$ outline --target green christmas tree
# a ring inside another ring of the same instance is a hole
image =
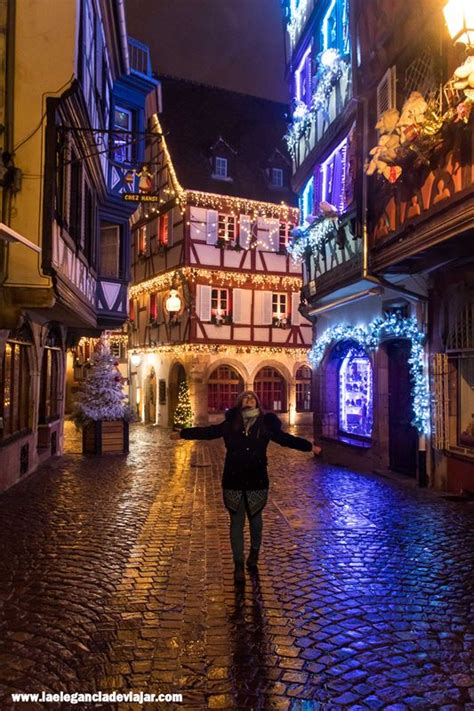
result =
[[[179,385],[178,397],[178,401],[173,420],[174,427],[179,428],[184,428],[191,427],[193,423],[193,415],[188,385],[186,381],[182,381]]]

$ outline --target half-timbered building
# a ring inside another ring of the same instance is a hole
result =
[[[0,359],[0,490],[11,485],[49,457],[62,454],[66,372],[66,350],[82,335],[99,335],[103,329],[117,328],[127,317],[127,289],[129,277],[129,219],[136,206],[123,200],[121,193],[129,167],[142,160],[145,144],[145,98],[159,83],[152,78],[147,48],[126,37],[123,2],[95,0],[60,3],[41,0],[25,3],[4,3],[1,14],[2,88],[3,159],[6,169],[2,182],[2,224],[0,228]]]
[[[133,284],[130,290],[130,354],[131,396],[142,419],[164,426],[172,425],[179,383],[183,378],[189,382],[195,422],[202,423],[218,420],[244,388],[256,389],[265,409],[276,411],[292,423],[309,419],[311,407],[311,375],[306,356],[311,340],[311,323],[300,313],[301,265],[292,262],[287,252],[289,236],[299,217],[290,185],[290,164],[282,139],[285,126],[285,105],[197,84],[164,78],[162,82],[163,114],[150,116],[149,128],[162,138],[150,143],[148,168],[154,185],[135,218],[132,243]]]
[[[453,45],[443,18],[442,3],[419,2],[416,9],[402,1],[292,0],[283,4],[287,27],[288,73],[294,99],[292,121],[287,137],[293,159],[293,183],[301,199],[301,223],[289,248],[304,262],[304,295],[310,305],[306,312],[314,321],[316,336],[310,356],[314,369],[315,434],[324,438],[328,460],[368,469],[390,470],[418,478],[417,482],[460,491],[472,478],[472,405],[469,370],[472,327],[470,247],[473,223],[472,194],[472,130],[471,103],[453,72],[464,58]]]

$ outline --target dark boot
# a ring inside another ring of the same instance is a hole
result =
[[[258,568],[258,560],[259,550],[252,547],[250,550],[250,552],[246,562],[247,568],[252,571],[256,571]]]
[[[241,583],[245,582],[245,575],[244,566],[243,562],[235,562],[234,575],[234,582],[237,583]]]

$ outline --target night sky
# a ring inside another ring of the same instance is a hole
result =
[[[280,0],[126,0],[128,34],[150,46],[153,69],[158,73],[197,81],[278,101],[288,101],[287,85],[284,76],[284,36]]]

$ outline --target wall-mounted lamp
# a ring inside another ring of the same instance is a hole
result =
[[[131,356],[131,362],[132,366],[136,367],[140,365],[141,361],[141,355],[136,353],[133,353]]]
[[[443,10],[449,33],[454,43],[461,43],[467,45],[468,49],[474,47],[474,3],[470,0],[449,0]]]
[[[171,289],[168,298],[166,299],[165,306],[166,309],[171,316],[177,313],[181,310],[181,300],[176,289]]]

